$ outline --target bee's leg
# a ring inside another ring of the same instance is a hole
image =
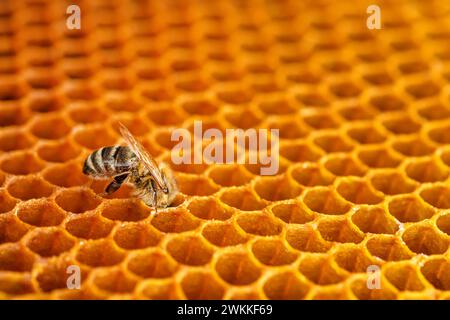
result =
[[[156,215],[158,210],[157,197],[157,188],[156,184],[154,180],[151,180],[153,195],[153,201],[155,208],[155,213]]]
[[[123,174],[122,174],[115,176],[113,181],[105,188],[105,194],[108,195],[118,190],[124,181],[128,176],[129,173],[125,173]]]

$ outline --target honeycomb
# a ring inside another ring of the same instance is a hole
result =
[[[450,273],[450,1],[380,1],[382,29],[369,30],[366,25],[368,1],[225,0],[205,1],[85,0],[1,0],[0,11],[0,298],[7,299],[450,299]],[[117,122],[124,123],[156,159],[170,161],[171,131],[175,128],[191,128],[196,119],[211,128],[276,128],[280,130],[280,170],[276,176],[259,176],[258,165],[220,164],[172,165],[181,191],[174,206],[153,214],[151,209],[130,195],[131,185],[106,198],[101,195],[107,180],[94,180],[82,174],[83,159],[96,148],[121,143]],[[81,30],[68,30],[66,8],[73,3],[81,8]],[[381,269],[381,289],[367,289],[368,267],[375,265]],[[81,288],[67,289],[68,267],[75,265],[81,269]]]

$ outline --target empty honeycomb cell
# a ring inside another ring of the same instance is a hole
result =
[[[3,189],[2,191],[0,188],[0,214],[3,213],[13,210],[17,202],[7,191]]]
[[[166,246],[167,251],[174,259],[180,263],[187,265],[196,266],[207,264],[210,260],[212,256],[213,252],[212,248],[201,238],[196,236],[189,236],[179,235],[169,240]]]
[[[178,268],[177,263],[167,256],[167,254],[159,250],[147,250],[145,251],[141,251],[138,253],[131,255],[127,263],[127,267],[130,271],[139,276],[145,278],[166,278],[171,276],[175,273]]]
[[[18,130],[14,128],[11,130],[5,130],[0,133],[0,151],[4,151],[6,152],[31,148],[35,144],[36,140],[32,136],[21,130]]]
[[[41,198],[50,196],[53,191],[53,187],[47,182],[41,178],[33,175],[17,177],[9,182],[7,186],[7,190],[11,196],[21,200],[25,200]]]
[[[91,240],[81,244],[76,254],[76,259],[81,263],[93,267],[97,267],[112,266],[117,264],[121,262],[124,258],[124,252],[117,247],[111,240],[103,239],[98,240]]]
[[[394,140],[392,144],[393,149],[398,152],[406,156],[416,157],[428,155],[432,153],[436,149],[428,143],[419,138],[408,138],[402,139]]]
[[[417,113],[426,120],[431,121],[447,119],[450,117],[450,111],[447,106],[438,102],[434,104],[425,104],[418,109],[417,108]]]
[[[259,278],[261,274],[261,270],[249,256],[247,252],[241,251],[232,251],[223,253],[219,256],[217,262],[216,260],[215,268],[220,277],[227,282],[234,285],[248,285],[254,282]]]
[[[242,213],[237,216],[236,221],[241,228],[247,233],[263,236],[270,236],[280,234],[282,230],[282,224],[271,216],[267,214],[263,213]]]
[[[0,101],[14,101],[18,100],[23,97],[26,92],[26,87],[25,89],[24,83],[20,82],[20,84],[18,80],[15,76],[7,76],[3,75],[3,76],[0,80]]]
[[[55,200],[58,205],[63,209],[70,212],[75,213],[82,213],[94,209],[101,203],[101,199],[93,193],[90,189],[85,188],[73,187],[75,188],[65,189],[60,191],[56,196]]]
[[[74,138],[77,143],[82,146],[92,150],[101,148],[105,146],[110,146],[115,144],[116,140],[109,131],[104,130],[102,127],[97,126],[95,127],[78,127],[74,129],[75,131],[73,135]]]
[[[42,143],[38,148],[37,153],[39,157],[46,161],[53,162],[65,162],[78,156],[80,149],[73,143],[69,140],[62,140],[60,141],[54,141]]]
[[[423,189],[420,193],[420,197],[428,203],[437,208],[447,209],[450,208],[450,189],[443,185],[433,185]]]
[[[65,227],[68,232],[74,236],[79,238],[86,239],[98,239],[106,237],[111,231],[114,225],[114,222],[108,220],[100,217],[97,215],[80,215],[72,218],[65,223]]]
[[[359,243],[364,239],[364,234],[355,226],[350,222],[346,219],[338,218],[340,219],[324,219],[319,221],[317,228],[324,240],[343,243]]]
[[[181,281],[181,287],[187,299],[194,300],[216,300],[220,299],[224,296],[225,290],[222,284],[219,283],[213,275],[206,271],[190,271],[184,275]]]
[[[244,187],[235,187],[226,190],[220,197],[220,200],[224,203],[232,207],[245,211],[253,211],[262,209],[266,206],[266,202],[258,199],[251,191]]]
[[[318,111],[314,111],[314,113],[311,109],[311,111],[305,113],[302,118],[305,123],[316,130],[329,129],[338,127],[338,123],[337,121],[329,111],[324,111],[320,112]]]
[[[450,290],[450,263],[447,259],[438,257],[436,258],[430,259],[424,263],[420,270],[424,277],[436,288],[440,290]]]
[[[310,92],[302,92],[304,93],[299,93],[295,95],[295,97],[303,106],[308,107],[325,107],[329,105],[329,100],[324,96],[316,93]]]
[[[147,223],[128,223],[119,226],[115,231],[113,236],[114,240],[119,247],[129,250],[147,248],[145,247],[154,246],[158,244],[161,238],[160,233]]]
[[[357,142],[361,144],[375,144],[380,143],[386,140],[386,135],[384,134],[378,129],[372,125],[361,125],[357,126],[353,126],[349,128],[346,132],[349,137]]]
[[[340,246],[334,254],[334,259],[338,266],[347,271],[353,273],[362,273],[367,272],[367,268],[372,265],[376,265],[373,259],[370,258],[364,250],[364,249],[356,245],[352,245]]]
[[[70,125],[67,122],[63,116],[59,115],[47,115],[49,116],[44,116],[35,119],[31,125],[31,133],[35,136],[42,139],[59,139],[67,135],[71,129]]]
[[[329,88],[330,92],[336,96],[338,98],[352,98],[356,97],[361,93],[361,89],[356,85],[350,81],[341,81],[343,82],[338,82],[331,84]]]
[[[60,230],[54,227],[50,227],[46,229],[40,229],[34,230],[28,235],[26,240],[26,244],[29,249],[37,254],[42,257],[48,257],[60,255],[62,253],[70,250],[74,246],[75,242],[74,238],[72,237],[63,230]]]
[[[448,170],[433,159],[425,159],[421,160],[417,160],[408,164],[405,170],[407,175],[411,178],[417,181],[422,183],[429,182],[441,181],[445,180],[448,176]]]
[[[315,164],[306,163],[299,165],[294,165],[290,167],[289,172],[292,178],[298,183],[304,186],[321,186],[330,185],[334,181],[334,177],[321,167]]]
[[[401,196],[394,197],[388,202],[388,207],[389,213],[401,222],[416,222],[424,220],[430,218],[434,215],[435,211],[431,207],[420,201],[420,199],[413,195],[403,195]]]
[[[8,153],[7,156],[2,158],[1,164],[1,168],[4,172],[9,173],[15,175],[25,175],[37,172],[41,170],[44,166],[43,162],[32,153],[25,151],[19,151],[12,153]]]
[[[195,229],[199,226],[200,220],[191,215],[187,209],[181,208],[177,208],[175,209],[169,210],[161,212],[154,216],[151,222],[154,227],[163,232],[172,233],[172,232],[177,233],[183,232]]]
[[[410,250],[416,253],[422,253],[427,255],[438,254],[442,254],[448,250],[449,245],[449,241],[446,236],[433,228],[433,226],[429,224],[418,224],[408,227],[403,233],[402,238]]]
[[[346,278],[346,272],[335,266],[332,260],[325,255],[320,253],[312,253],[302,257],[299,264],[299,269],[302,274],[307,278],[314,283],[321,285],[328,285],[338,283],[342,281]]]
[[[178,291],[176,281],[170,280],[160,280],[156,281],[152,279],[142,283],[142,284],[138,290],[143,296],[144,298],[156,300],[168,300],[181,299],[182,297]]]
[[[305,298],[310,288],[306,283],[299,278],[296,274],[292,272],[287,271],[285,272],[277,273],[268,278],[264,284],[263,289],[265,294],[269,299],[278,300],[297,300]]]
[[[70,119],[77,123],[81,123],[85,124],[89,123],[100,122],[107,118],[107,114],[100,108],[90,103],[80,102],[69,104],[68,109],[68,114]]]
[[[312,252],[326,252],[331,248],[331,244],[324,240],[318,231],[314,229],[311,225],[305,224],[307,225],[291,225],[287,228],[286,237],[287,242],[294,248],[301,251]]]
[[[413,254],[404,244],[401,240],[393,236],[387,235],[380,235],[375,237],[368,240],[366,246],[368,250],[373,256],[378,257],[384,260],[389,261],[393,261],[406,260],[412,258]]]
[[[298,255],[297,253],[290,250],[280,241],[271,239],[262,239],[255,241],[252,245],[252,251],[256,258],[262,263],[266,265],[273,266],[287,265],[293,263],[297,259]]]
[[[406,85],[405,90],[406,92],[414,98],[418,99],[422,99],[431,97],[437,95],[440,91],[441,90],[439,86],[434,82],[430,80],[423,80],[421,81],[416,83],[412,83],[408,85]]]
[[[0,214],[0,243],[15,242],[19,240],[28,232],[29,228],[14,215],[8,214]]]
[[[388,73],[384,71],[378,71],[374,70],[365,73],[362,75],[363,79],[370,83],[370,84],[378,86],[388,85],[392,84],[394,80],[392,76]]]
[[[44,179],[54,185],[62,187],[70,187],[79,186],[85,184],[88,180],[86,176],[82,174],[82,168],[77,164],[71,162],[64,164],[58,164],[47,168],[43,173]]]
[[[187,208],[192,214],[198,218],[208,220],[225,220],[229,219],[232,215],[232,211],[226,208],[219,203],[215,198],[211,197],[203,197],[201,198],[197,198],[193,201],[188,204]]]
[[[400,164],[401,160],[400,156],[395,155],[388,149],[384,147],[375,147],[371,148],[368,148],[360,150],[357,155],[360,160],[366,165],[371,168],[395,168]]]
[[[362,120],[369,120],[375,116],[376,112],[373,110],[366,108],[364,108],[357,104],[353,103],[349,103],[345,105],[344,105],[337,110],[338,113],[341,117],[350,122],[354,122]]]
[[[333,190],[326,187],[316,187],[306,191],[303,198],[304,203],[312,210],[316,212],[331,215],[341,215],[346,213],[350,208],[349,203],[344,200]]]
[[[324,160],[324,166],[328,171],[337,176],[362,176],[366,172],[366,168],[352,157],[347,155],[339,154],[335,154],[337,155],[333,155],[327,156]]]
[[[206,177],[186,174],[180,174],[178,180],[177,179],[179,191],[184,194],[190,196],[207,196],[215,193],[219,188]]]
[[[76,79],[78,80],[65,81],[61,89],[64,94],[70,99],[75,100],[81,100],[86,101],[93,100],[98,97],[99,93],[99,89],[92,83],[87,82]]]
[[[431,127],[428,131],[428,135],[431,140],[437,143],[442,144],[449,144],[450,142],[450,125],[447,125],[446,123]]]
[[[385,92],[374,92],[370,98],[369,103],[374,107],[380,111],[385,112],[395,111],[404,109],[405,107],[405,103],[402,99],[395,95],[391,93]]]
[[[23,272],[32,270],[35,260],[35,256],[27,249],[22,245],[18,243],[9,243],[0,245],[0,270],[5,271]]]
[[[291,203],[285,203],[277,204],[270,208],[270,209],[274,215],[286,223],[303,224],[310,221],[314,219],[314,214],[305,208],[302,203],[293,202]]]
[[[243,168],[243,167],[235,165],[222,165],[224,166],[212,167],[208,172],[208,176],[217,184],[221,186],[227,186],[225,187],[234,186],[238,186],[243,185],[247,183],[253,179],[253,175]]]
[[[403,74],[407,74],[420,73],[427,71],[429,67],[425,62],[416,60],[411,60],[413,61],[408,61],[401,63],[398,64],[397,67]]]
[[[383,270],[383,274],[389,282],[393,284],[398,290],[403,291],[421,291],[425,289],[425,286],[420,278],[418,270],[413,266],[407,262],[398,262],[393,264],[387,265]]]
[[[152,122],[157,125],[165,126],[178,125],[182,123],[186,119],[186,115],[175,109],[169,106],[155,106],[150,109],[146,114],[148,119]],[[167,115],[169,112],[171,115],[169,118]]]
[[[386,169],[377,173],[374,173],[370,179],[370,181],[374,188],[388,195],[393,195],[400,194],[409,193],[415,190],[417,186],[417,184],[404,177],[405,176],[395,171]]]
[[[205,115],[210,115],[216,113],[218,110],[218,106],[213,102],[209,99],[201,98],[193,99],[195,98],[191,98],[187,99],[184,99],[179,102],[182,109],[186,111],[188,114]]]
[[[396,299],[396,294],[394,290],[389,287],[383,286],[383,281],[381,284],[381,288],[378,290],[369,289],[367,285],[367,279],[357,278],[352,280],[350,284],[350,289],[351,287],[352,292],[358,299],[363,300],[392,300]]]
[[[320,150],[305,143],[291,142],[293,143],[283,143],[280,147],[279,151],[281,156],[293,162],[303,162],[310,161],[312,162],[318,160],[321,156]]]
[[[263,113],[271,115],[272,114],[291,114],[296,112],[296,110],[294,106],[287,101],[286,100],[276,99],[268,99],[262,101],[257,104],[259,108]]]
[[[394,234],[399,228],[399,226],[394,219],[385,212],[384,208],[372,206],[364,206],[355,210],[351,217],[352,221],[359,229],[365,233],[371,233]]]
[[[123,92],[113,91],[108,92],[104,93],[103,101],[104,105],[107,109],[105,112],[134,112],[138,111],[142,106],[132,97]]]
[[[405,134],[411,134],[416,132],[421,129],[421,124],[414,120],[408,115],[403,113],[400,113],[395,115],[391,114],[388,116],[381,120],[381,124],[389,131],[396,135]]]
[[[440,216],[437,218],[436,223],[437,226],[440,230],[448,235],[450,235],[450,215],[448,214],[444,214]]]
[[[66,215],[64,211],[59,208],[55,203],[46,199],[39,199],[27,201],[26,205],[20,205],[16,212],[17,217],[22,221],[30,225],[40,227],[55,226],[60,224],[64,219]]]
[[[114,199],[104,204],[101,210],[101,213],[103,217],[113,220],[128,221],[138,221],[144,219],[150,215],[150,208],[140,201],[136,199]]]
[[[19,273],[15,274],[8,273],[0,275],[0,291],[12,295],[19,295],[30,294],[34,292],[34,288],[31,279],[28,275]]]
[[[248,129],[257,127],[260,122],[262,121],[262,117],[250,108],[243,110],[230,110],[224,113],[224,119],[228,122],[233,126],[237,128]]]
[[[287,118],[289,119],[267,119],[267,125],[268,129],[275,129],[279,130],[279,137],[282,139],[289,139],[287,140],[297,139],[303,137],[307,134],[308,130],[306,126],[295,119]]]
[[[134,288],[136,284],[136,280],[132,279],[128,274],[119,268],[113,267],[114,268],[102,269],[94,270],[90,275],[91,279],[95,286],[105,291],[117,293],[122,293],[133,292]]]
[[[275,177],[257,177],[254,182],[254,189],[260,198],[265,200],[272,201],[277,201],[289,199],[297,197],[302,191],[302,188],[297,185],[292,183],[287,176],[277,176]]]
[[[214,245],[220,247],[233,246],[244,243],[250,238],[243,231],[236,228],[233,223],[229,222],[213,222],[205,225],[202,231],[202,234],[204,238]]]
[[[383,199],[382,195],[378,192],[365,180],[361,178],[355,177],[348,177],[339,180],[336,187],[336,191],[346,200],[353,203],[358,204],[375,204],[380,203]]]
[[[318,135],[314,140],[313,140],[315,144],[326,152],[328,153],[339,152],[346,152],[350,151],[353,147],[351,143],[350,142],[345,140],[339,135],[331,133],[327,134]]]

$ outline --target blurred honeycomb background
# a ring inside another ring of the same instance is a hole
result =
[[[446,1],[208,0],[170,1],[120,0],[0,0],[0,297],[6,299],[435,299],[450,299],[450,144],[450,1]],[[150,209],[131,196],[129,185],[106,199],[100,195],[108,181],[94,181],[80,172],[85,157],[95,149],[121,142],[116,124],[124,122],[156,159],[170,161],[171,129],[192,128],[194,120],[202,120],[205,128],[278,128],[280,132],[280,173],[275,176],[259,176],[259,165],[173,165],[182,195],[176,205],[152,217]],[[382,30],[368,30],[366,8],[372,3],[381,7]],[[67,7],[73,3],[81,7],[81,30],[66,29]],[[381,267],[381,289],[368,290],[366,268],[372,264]],[[68,266],[81,267],[81,290],[67,289]]]

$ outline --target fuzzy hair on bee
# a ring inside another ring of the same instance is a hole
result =
[[[135,189],[134,195],[140,199],[146,204],[156,210],[171,205],[178,191],[175,179],[169,166],[163,162],[157,163],[124,125],[120,123],[119,128],[122,136],[127,146],[116,145],[114,146],[107,146],[94,151],[86,158],[83,168],[83,173],[94,178],[110,178],[114,179],[108,185],[105,190],[105,194],[111,194],[118,190],[124,182],[134,185]]]

